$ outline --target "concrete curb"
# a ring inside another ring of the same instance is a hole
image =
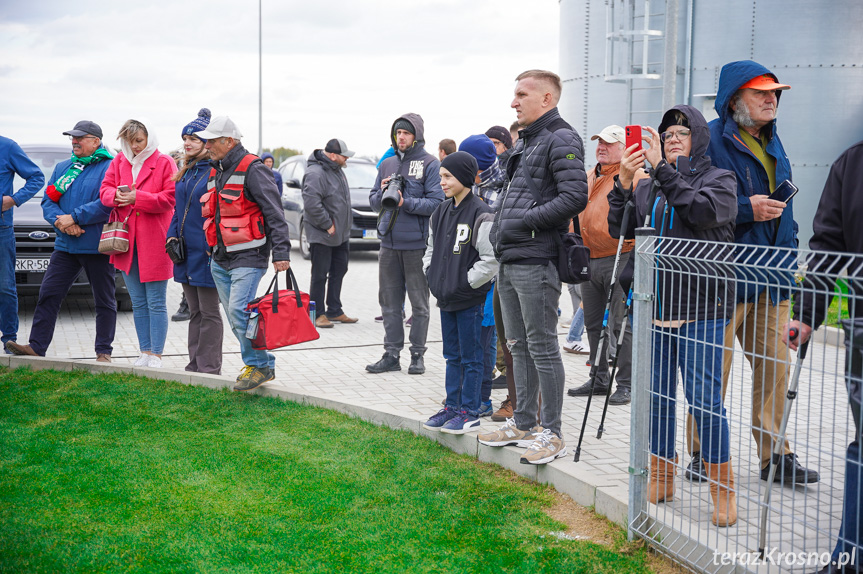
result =
[[[626,489],[618,485],[596,484],[591,474],[572,461],[569,454],[547,465],[536,466],[519,463],[523,449],[512,447],[497,448],[480,445],[477,441],[475,432],[462,435],[452,435],[424,429],[420,420],[398,413],[334,399],[303,394],[283,388],[264,385],[250,393],[332,410],[382,426],[410,432],[433,440],[457,453],[472,456],[480,461],[496,464],[528,479],[549,485],[573,498],[580,505],[593,508],[598,513],[626,529],[628,495]],[[159,380],[173,381],[192,386],[203,386],[214,389],[232,388],[235,381],[229,377],[165,369],[157,369],[91,361],[24,356],[0,355],[0,366],[7,366],[13,369],[23,367],[38,370],[52,369],[62,371],[80,370],[96,373],[117,373],[132,374]]]

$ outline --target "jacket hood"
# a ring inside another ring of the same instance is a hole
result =
[[[270,153],[269,152],[265,152],[260,156],[262,160],[271,159],[275,160],[274,156]]]
[[[751,60],[743,60],[725,64],[721,69],[717,94],[714,104],[714,108],[718,115],[720,122],[724,125],[729,115],[729,105],[732,98],[742,85],[757,76],[768,74],[778,82],[778,78],[768,69],[762,65]],[[777,94],[777,106],[781,94],[781,90]]]
[[[673,112],[678,111],[684,114],[688,120],[691,133],[691,149],[689,158],[678,157],[676,169],[682,173],[694,173],[699,170],[703,170],[710,166],[710,158],[706,154],[710,141],[710,134],[708,125],[701,112],[692,106],[684,105],[678,105],[668,110],[664,115],[657,131],[662,134],[670,126],[675,124]],[[664,145],[661,154],[665,158]]]
[[[412,113],[408,113],[401,116],[394,121],[390,134],[393,149],[397,151],[397,144],[395,138],[395,124],[400,120],[406,120],[414,127],[415,133],[415,141],[412,147],[423,147],[425,142],[424,137],[424,123],[422,117],[418,114]]]
[[[308,158],[308,165],[314,164],[316,163],[328,168],[338,169],[340,166],[331,160],[325,154],[323,149],[317,149],[312,152]]]

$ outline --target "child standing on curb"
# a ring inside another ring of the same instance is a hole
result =
[[[483,349],[480,344],[484,304],[491,280],[497,274],[498,266],[489,237],[492,221],[492,209],[470,191],[479,167],[474,157],[465,152],[456,152],[445,157],[440,166],[441,185],[447,198],[432,214],[426,252],[423,258],[423,269],[428,278],[429,287],[440,308],[444,358],[447,362],[445,380],[446,406],[424,423],[424,428],[454,434],[462,434],[480,426],[479,412],[483,362]]]

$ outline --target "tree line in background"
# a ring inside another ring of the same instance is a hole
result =
[[[297,155],[301,155],[303,151],[291,148],[281,147],[271,149],[269,148],[264,148],[262,152],[267,152],[271,153],[274,157],[275,163],[274,161],[275,166],[279,166],[281,162],[290,157]]]

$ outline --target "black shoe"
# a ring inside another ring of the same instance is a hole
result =
[[[692,454],[690,465],[689,463],[684,473],[685,479],[694,482],[702,482],[708,479],[704,465],[704,464],[699,451]]]
[[[171,318],[172,321],[177,322],[186,321],[190,320],[190,313],[188,305],[185,296],[181,301],[179,307],[177,311]]]
[[[260,368],[255,367],[245,370],[238,379],[233,390],[243,392],[250,391],[275,378],[275,371],[267,367]]]
[[[609,405],[617,406],[626,405],[631,403],[631,394],[629,389],[625,388],[618,387],[616,391],[610,396],[608,401]]]
[[[411,353],[411,362],[408,370],[408,374],[415,375],[424,374],[425,370],[423,358],[423,355],[418,353]]]
[[[799,461],[794,453],[783,456],[775,473],[774,482],[780,482],[786,484],[806,484],[818,482],[820,478],[818,473],[814,470],[804,468]],[[766,481],[769,477],[770,465],[761,470],[761,479]]]
[[[506,375],[500,375],[492,380],[492,389],[503,389],[507,388]]]
[[[371,373],[380,373],[392,371],[401,371],[399,357],[388,352],[386,352],[378,362],[366,366],[366,370]]]
[[[591,394],[590,390],[591,382],[589,381],[579,387],[568,389],[567,395],[576,397],[581,396],[588,396]],[[608,385],[595,384],[592,395],[603,395],[607,393],[608,389]]]

